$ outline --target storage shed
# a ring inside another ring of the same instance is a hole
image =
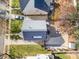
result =
[[[20,5],[21,11],[22,11],[24,15],[31,15],[40,14],[38,15],[43,14],[47,14],[49,10],[50,6],[49,8],[51,2],[53,1],[51,0],[20,0]]]
[[[76,49],[76,43],[72,42],[69,43],[69,48],[72,49]]]
[[[24,19],[22,28],[23,36],[25,40],[36,40],[40,39],[40,40],[48,38],[47,37],[47,29],[46,20],[33,20],[29,18],[25,18],[27,19]]]

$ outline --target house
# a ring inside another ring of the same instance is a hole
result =
[[[49,10],[50,10],[50,3],[52,3],[52,0],[20,0],[20,6],[21,10],[24,15],[47,15]]]
[[[34,20],[27,17],[26,17],[23,22],[22,29],[21,28],[23,35],[24,39],[27,40],[42,40],[47,39],[47,29],[46,20]]]

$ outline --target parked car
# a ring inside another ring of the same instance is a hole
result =
[[[15,19],[22,20],[24,20],[24,16],[17,16],[19,15],[15,16]]]
[[[0,18],[6,18],[7,13],[8,14],[7,10],[0,10]]]
[[[6,14],[6,11],[4,10],[0,10],[0,14]]]

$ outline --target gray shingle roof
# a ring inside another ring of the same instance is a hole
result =
[[[47,46],[60,46],[64,43],[64,39],[60,36],[61,37],[50,37],[50,38],[46,43]]]
[[[29,2],[30,1],[34,1],[34,8],[38,8],[39,9],[47,12],[49,9],[49,7],[51,0],[20,0],[20,5],[22,12],[26,6]],[[29,8],[30,8],[30,7],[29,6]]]
[[[20,5],[22,12],[30,0],[20,0]]]

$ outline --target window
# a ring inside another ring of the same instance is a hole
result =
[[[42,38],[42,36],[33,36],[33,38]]]

